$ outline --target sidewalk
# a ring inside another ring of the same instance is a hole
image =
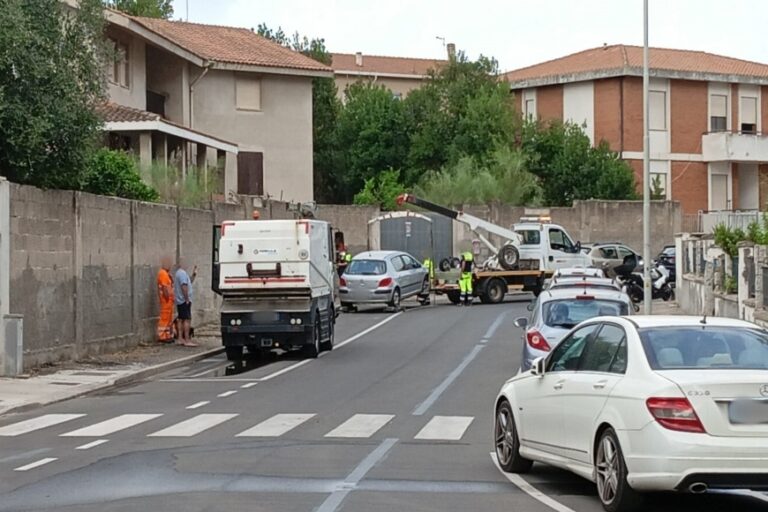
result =
[[[53,365],[37,369],[20,378],[0,378],[0,415],[32,408],[65,400],[115,386],[137,381],[218,353],[223,350],[216,324],[198,328],[194,340],[200,347],[184,347],[176,345],[145,344],[128,351],[94,357],[83,360]]]
[[[674,301],[665,302],[660,300],[654,300],[652,304],[652,315],[684,315],[685,313],[681,311],[678,304]],[[642,304],[641,306],[641,310],[639,314],[642,314]]]

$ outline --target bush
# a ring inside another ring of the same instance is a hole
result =
[[[400,170],[389,169],[380,173],[373,177],[366,179],[363,189],[354,196],[353,204],[364,205],[376,205],[385,210],[397,210],[396,197],[405,192],[405,188],[400,182]]]
[[[156,201],[160,198],[157,191],[145,184],[142,180],[135,162],[131,156],[124,152],[102,148],[96,151],[91,155],[84,178],[82,190],[91,193],[145,201]]]

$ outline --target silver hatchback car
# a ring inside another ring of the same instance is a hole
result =
[[[380,304],[399,309],[401,300],[414,296],[428,297],[430,289],[428,270],[411,255],[400,251],[372,251],[357,254],[348,265],[340,279],[340,294],[342,307],[347,311],[358,304]]]
[[[545,356],[556,347],[565,335],[574,327],[583,321],[600,316],[625,316],[632,312],[631,298],[625,293],[617,289],[610,290],[585,287],[573,287],[571,288],[560,288],[544,291],[530,307],[531,313],[530,318],[522,317],[515,320],[515,325],[523,329],[522,342],[523,347],[522,354],[521,371],[528,371],[536,358]]]

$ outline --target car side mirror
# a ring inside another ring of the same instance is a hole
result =
[[[528,324],[528,319],[525,317],[520,317],[516,319],[515,318],[514,325],[517,327],[523,329],[527,328]]]
[[[582,247],[581,246],[581,242],[579,241],[577,241],[575,245],[575,253],[577,253],[581,252]]]
[[[535,359],[532,363],[531,370],[531,374],[538,376],[543,376],[545,372],[545,357],[540,357]]]

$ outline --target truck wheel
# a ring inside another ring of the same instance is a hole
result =
[[[225,346],[225,351],[227,359],[234,362],[243,360],[243,346]]]
[[[330,310],[328,321],[328,340],[323,343],[322,349],[328,351],[332,351],[334,346],[335,324],[334,315],[333,310]]]
[[[499,278],[495,278],[490,281],[487,286],[485,295],[486,295],[489,304],[497,304],[503,302],[507,287],[505,282]]]
[[[307,357],[312,359],[317,358],[321,350],[320,343],[320,338],[321,334],[320,329],[320,323],[319,314],[317,314],[315,323],[311,330],[311,334],[308,334],[307,344],[305,344],[304,349],[306,356]]]
[[[450,302],[454,304],[459,304],[461,300],[461,295],[460,291],[456,290],[449,290],[446,294]]]
[[[506,245],[501,248],[498,254],[499,263],[503,269],[508,270],[516,270],[518,266],[519,262],[519,251],[515,246],[511,245]]]

